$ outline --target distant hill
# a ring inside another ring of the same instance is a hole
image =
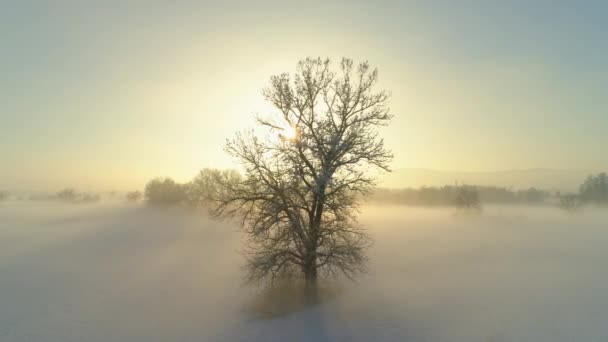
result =
[[[535,187],[548,190],[575,191],[588,175],[598,172],[583,170],[567,170],[538,168],[534,169],[510,170],[490,172],[476,172],[448,171],[414,168],[397,169],[381,178],[380,186],[394,188],[430,186],[439,186],[449,184],[465,184],[507,187],[517,190]]]

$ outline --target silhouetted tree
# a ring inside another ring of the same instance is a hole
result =
[[[139,191],[131,191],[126,194],[126,196],[125,196],[128,202],[138,202],[142,197],[142,193]]]
[[[169,178],[156,178],[147,183],[145,190],[145,198],[147,203],[153,205],[177,205],[185,202],[187,198],[185,187]]]
[[[8,193],[4,191],[0,191],[0,201],[2,201],[8,198]]]
[[[248,257],[249,280],[258,280],[302,274],[308,285],[315,285],[319,275],[343,275],[351,277],[364,269],[365,250],[371,240],[355,220],[359,195],[368,194],[375,182],[369,169],[387,170],[392,156],[384,147],[383,140],[377,137],[377,127],[387,125],[391,117],[387,104],[389,94],[384,91],[375,92],[373,88],[377,80],[377,69],[370,69],[367,62],[356,65],[349,59],[342,59],[338,72],[331,71],[330,60],[308,59],[299,62],[293,80],[287,73],[271,77],[270,85],[262,94],[279,112],[277,120],[259,118],[257,122],[269,130],[271,136],[261,137],[250,133],[240,134],[227,144],[227,151],[241,162],[245,169],[244,180],[237,185],[226,185],[226,194],[220,199],[219,214],[231,214],[239,216],[249,242],[245,250]]]

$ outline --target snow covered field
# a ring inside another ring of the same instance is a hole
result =
[[[355,283],[330,284],[324,292],[322,304],[305,306],[290,298],[288,289],[264,292],[242,285],[238,233],[233,226],[208,220],[200,215],[173,210],[155,211],[136,206],[116,205],[69,205],[54,203],[0,202],[0,342],[62,342],[85,341],[101,342],[234,341],[424,341],[428,342],[601,341],[608,340],[608,213],[590,210],[570,215],[551,208],[487,207],[481,217],[456,216],[453,209],[425,209],[401,207],[365,207],[361,218],[376,241],[370,252],[370,272]]]

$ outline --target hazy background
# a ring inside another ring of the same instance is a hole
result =
[[[606,90],[608,86],[607,5],[602,1],[458,1],[394,1],[222,2],[160,1],[4,1],[0,13],[0,158],[0,188],[7,190],[54,190],[67,186],[97,190],[139,190],[150,177],[170,176],[184,182],[204,167],[235,167],[222,149],[225,140],[237,131],[253,125],[253,114],[267,112],[260,93],[272,74],[294,70],[296,61],[307,56],[349,57],[368,60],[380,70],[380,86],[392,91],[393,124],[382,132],[389,148],[395,152],[394,169],[428,169],[441,175],[396,176],[385,181],[391,186],[436,185],[461,181],[518,187],[545,186],[536,180],[574,188],[586,174],[607,169],[608,122]],[[527,174],[537,168],[576,174],[572,185],[566,179]],[[496,181],[469,174],[523,169]]]

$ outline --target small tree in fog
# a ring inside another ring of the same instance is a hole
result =
[[[363,270],[369,238],[357,222],[358,197],[368,193],[375,184],[371,169],[388,170],[388,164],[392,157],[377,134],[377,128],[388,124],[391,117],[387,104],[389,94],[384,91],[374,91],[378,73],[365,62],[357,65],[350,59],[342,59],[337,72],[331,70],[329,60],[309,59],[298,62],[296,75],[283,74],[271,77],[270,86],[262,93],[278,112],[275,119],[258,118],[258,123],[269,131],[267,136],[257,136],[252,133],[240,134],[227,144],[227,151],[242,163],[245,169],[244,180],[236,185],[226,185],[226,193],[220,199],[218,214],[231,214],[239,216],[249,243],[245,250],[248,258],[249,280],[258,280],[302,274],[308,285],[315,284],[319,275],[343,275],[350,277]]]
[[[142,193],[139,191],[131,191],[133,192],[128,192],[125,197],[128,202],[138,202],[142,197]]]
[[[478,191],[474,186],[462,185],[455,188],[455,196],[454,201],[457,207],[465,209],[474,209],[478,210],[481,209],[481,203]]]
[[[8,193],[3,191],[0,191],[0,201],[2,201],[8,198]]]

